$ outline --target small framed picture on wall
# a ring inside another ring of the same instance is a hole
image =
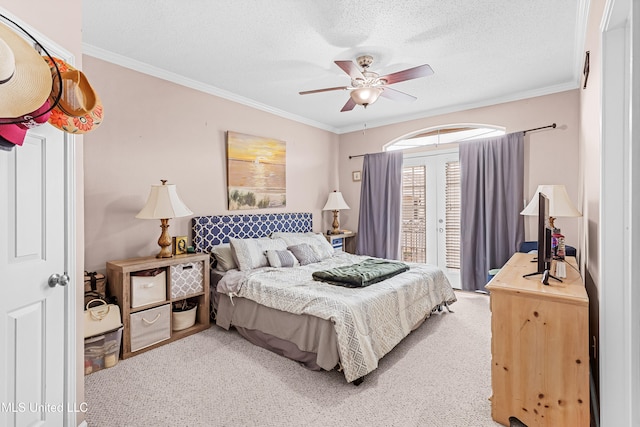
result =
[[[357,181],[361,181],[361,171],[357,170],[359,171],[353,171],[352,174],[352,179],[354,182]]]

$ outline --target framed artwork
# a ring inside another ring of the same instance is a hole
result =
[[[361,181],[361,171],[353,171],[352,174],[352,180],[355,181]]]
[[[171,252],[175,255],[179,255],[182,254],[187,253],[187,237],[185,236],[176,236],[172,238],[172,247],[173,251]]]
[[[286,142],[275,139],[227,131],[227,168],[228,210],[278,208],[286,206]]]

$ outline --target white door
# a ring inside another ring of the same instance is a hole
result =
[[[424,240],[419,237],[412,241],[425,245],[425,259],[420,261],[439,266],[446,274],[454,288],[460,288],[459,245],[459,211],[450,205],[452,201],[459,207],[459,181],[455,183],[451,178],[451,165],[458,165],[458,155],[457,150],[449,150],[445,152],[434,152],[427,154],[417,154],[405,156],[403,166],[407,168],[416,167],[424,168],[424,184],[418,174],[420,182],[415,184],[424,186],[424,192],[417,191],[418,198],[424,198],[424,210],[417,210],[412,207],[409,215],[415,218],[416,214],[423,217],[421,222],[424,226]],[[409,232],[419,234],[423,230],[412,230]]]
[[[68,416],[65,398],[65,305],[67,288],[58,285],[51,287],[48,282],[51,274],[65,274],[65,154],[63,133],[47,123],[28,132],[23,146],[14,148],[11,152],[0,151],[0,295],[0,406],[0,425],[13,426],[61,426]]]

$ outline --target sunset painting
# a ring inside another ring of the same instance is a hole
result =
[[[227,162],[228,204],[229,210],[237,210],[286,207],[286,142],[275,139],[255,136],[227,131]]]

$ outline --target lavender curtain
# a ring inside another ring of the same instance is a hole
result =
[[[400,259],[401,200],[403,153],[399,152],[388,152],[365,155],[363,165],[360,202],[359,220],[356,253],[358,254],[390,259]]]
[[[520,212],[523,207],[524,165],[524,132],[518,132],[499,137],[471,141],[461,142],[459,146],[461,170],[461,287],[465,290],[484,290],[489,270],[501,267],[517,250],[524,238],[524,222]]]

